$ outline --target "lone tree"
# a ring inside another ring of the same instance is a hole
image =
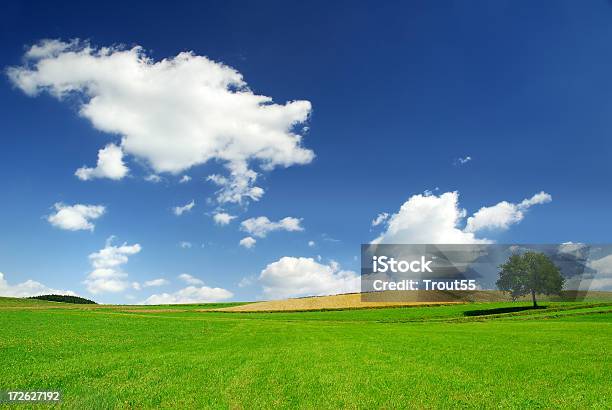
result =
[[[533,303],[533,307],[537,307],[536,293],[549,295],[552,294],[560,294],[566,279],[561,274],[559,268],[551,261],[549,257],[542,253],[530,251],[523,254],[514,254],[509,257],[508,261],[500,266],[499,278],[496,283],[498,289],[510,292],[513,299],[531,293]]]

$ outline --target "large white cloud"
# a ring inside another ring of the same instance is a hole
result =
[[[465,232],[460,228],[460,224],[465,215],[465,210],[458,206],[458,192],[447,192],[438,196],[429,194],[425,195],[418,194],[411,197],[403,204],[398,212],[389,217],[386,231],[373,241],[373,243],[440,243],[447,244],[464,243],[468,244],[481,243],[488,243],[488,240],[476,238],[473,233]]]
[[[336,263],[331,263],[327,265],[319,263],[312,258],[296,257],[283,257],[277,261],[270,264],[260,273],[258,280],[262,285],[265,296],[271,299],[305,296],[316,296],[356,292],[360,292],[360,277],[353,271],[340,270]]]
[[[45,40],[33,46],[25,53],[23,65],[9,68],[6,72],[13,84],[31,97],[45,91],[60,100],[72,94],[79,94],[81,102],[79,114],[89,120],[97,130],[121,136],[121,151],[146,161],[157,173],[167,172],[175,174],[215,159],[227,165],[231,175],[223,181],[218,197],[221,202],[239,202],[246,197],[258,199],[264,191],[254,185],[257,174],[249,168],[249,163],[257,162],[266,170],[311,162],[315,154],[302,146],[302,137],[294,129],[307,120],[311,111],[311,102],[298,100],[280,104],[273,103],[270,97],[256,94],[249,89],[241,74],[233,68],[188,51],[156,62],[139,46],[128,49],[117,47],[96,48],[83,41],[64,42],[57,40]]]
[[[81,230],[88,230],[93,231],[95,226],[91,221],[100,217],[105,213],[106,209],[103,205],[88,205],[82,204],[68,205],[61,203],[56,203],[54,206],[56,213],[47,216],[47,221],[52,224],[52,225],[61,229],[74,231]]]
[[[261,238],[266,237],[269,232],[280,230],[289,231],[302,231],[303,227],[300,225],[301,219],[290,217],[286,217],[276,222],[270,221],[266,216],[260,216],[260,217],[245,219],[241,224],[241,229],[246,232]]]
[[[466,232],[474,232],[489,229],[498,229],[503,230],[508,229],[510,225],[520,222],[524,217],[525,213],[531,206],[546,203],[552,201],[552,197],[549,194],[542,191],[523,201],[517,204],[504,201],[490,207],[482,207],[472,216],[467,219]]]
[[[88,180],[96,178],[107,178],[115,180],[119,180],[126,176],[129,170],[123,161],[123,153],[120,147],[114,144],[109,144],[98,152],[97,166],[94,168],[84,167],[78,168],[75,174],[80,180]]]
[[[50,288],[39,282],[31,280],[27,280],[24,282],[13,285],[10,285],[4,277],[4,273],[0,272],[0,296],[9,297],[18,297],[16,298],[54,294],[77,296],[75,292],[68,290],[61,290]]]
[[[198,287],[194,286],[189,286],[173,293],[154,294],[147,298],[143,303],[148,305],[169,304],[205,303],[211,303],[226,300],[233,297],[233,293],[223,288],[213,288],[205,286]]]
[[[390,216],[386,224],[387,230],[371,242],[376,243],[406,243],[468,244],[491,243],[489,239],[475,236],[477,231],[493,228],[506,228],[523,219],[525,210],[534,205],[548,202],[552,199],[549,194],[542,192],[517,204],[512,204],[504,201],[492,207],[482,208],[467,220],[467,224],[462,227],[467,212],[459,206],[459,195],[457,191],[435,195],[430,193],[414,195],[403,204],[398,212]]]
[[[84,282],[88,291],[94,294],[105,292],[121,292],[129,288],[139,289],[140,285],[136,282],[131,283],[127,280],[128,274],[121,270],[121,266],[127,263],[130,256],[140,252],[142,247],[138,244],[130,245],[125,244],[118,246],[111,244],[114,238],[110,237],[106,242],[105,247],[99,251],[89,255],[89,259],[93,269],[88,275]]]

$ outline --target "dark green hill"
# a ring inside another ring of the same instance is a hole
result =
[[[75,296],[67,295],[58,295],[52,294],[50,295],[44,295],[31,297],[28,299],[34,299],[50,301],[56,302],[60,302],[76,304],[96,304],[96,302],[83,298]]]

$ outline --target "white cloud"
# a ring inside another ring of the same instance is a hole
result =
[[[26,53],[25,56],[26,59],[40,59],[50,57],[58,54],[71,47],[75,45],[75,39],[69,42],[65,42],[55,39],[44,39],[37,44],[32,46]]]
[[[155,279],[147,281],[146,281],[143,283],[143,287],[157,287],[167,285],[169,284],[169,281],[163,278],[157,278],[159,279]]]
[[[254,201],[258,201],[262,197],[265,192],[262,188],[254,185],[258,176],[256,172],[247,168],[246,164],[239,163],[226,165],[231,175],[228,178],[218,174],[209,175],[206,179],[220,187],[217,193],[217,200],[221,203],[240,203],[246,198]]]
[[[373,241],[373,243],[417,243],[436,243],[451,244],[464,243],[468,244],[481,243],[488,243],[488,240],[476,238],[473,233],[462,231],[459,225],[465,215],[465,210],[458,207],[458,192],[449,192],[438,195],[413,195],[403,204],[398,212],[389,217],[386,231]]]
[[[135,289],[139,289],[139,284],[135,282],[131,283],[127,281],[128,274],[121,270],[121,265],[128,263],[128,257],[141,252],[141,247],[139,244],[129,245],[126,243],[120,246],[111,245],[114,237],[110,237],[106,242],[105,247],[99,251],[89,255],[89,259],[93,269],[88,275],[84,282],[89,292],[95,294],[105,292],[121,292],[131,287]]]
[[[543,191],[534,195],[530,198],[524,200],[518,204],[510,203],[506,201],[502,201],[495,205],[490,207],[483,207],[472,216],[467,219],[466,232],[474,232],[487,229],[498,229],[503,230],[508,229],[510,225],[520,222],[524,217],[525,212],[533,205],[542,204],[552,201],[552,197]]]
[[[189,274],[185,273],[178,275],[178,278],[188,284],[193,285],[203,285],[204,283],[203,281]]]
[[[178,216],[182,215],[183,213],[191,211],[192,209],[195,205],[195,201],[193,199],[192,201],[183,206],[177,206],[173,208],[173,213]]]
[[[179,183],[187,183],[187,182],[191,181],[192,178],[188,175],[183,175],[179,181]]]
[[[246,277],[243,277],[238,284],[238,287],[241,288],[248,287],[254,284],[256,280],[256,277],[254,276],[250,276]]]
[[[466,157],[461,157],[457,158],[454,162],[455,165],[463,165],[467,163],[472,160],[471,156],[464,156]]]
[[[595,270],[599,274],[612,277],[612,255],[609,255],[589,262],[589,267]]]
[[[524,199],[518,206],[523,209],[526,209],[534,205],[543,204],[553,201],[551,195],[543,191],[540,192],[534,195],[530,198]]]
[[[258,163],[264,170],[310,163],[315,154],[302,146],[302,137],[297,129],[306,122],[311,111],[311,102],[298,100],[276,105],[270,97],[254,94],[248,87],[241,74],[233,68],[190,52],[185,52],[157,62],[147,56],[143,48],[137,46],[130,49],[115,47],[96,48],[77,40],[69,43],[56,40],[43,40],[26,51],[24,65],[8,68],[7,73],[12,83],[29,96],[36,96],[43,91],[60,100],[77,93],[82,101],[79,112],[81,116],[89,120],[96,129],[114,135],[121,135],[121,148],[123,152],[145,161],[157,173],[179,173],[212,160],[218,160],[226,165],[230,173],[218,194],[219,202],[241,202],[244,198],[259,199],[264,190],[254,185],[257,174],[248,168],[248,163]]]
[[[211,303],[229,299],[229,298],[233,297],[233,293],[223,288],[214,288],[203,286],[200,287],[190,286],[173,293],[153,294],[142,303],[147,305],[170,304],[206,303]]]
[[[181,241],[180,243],[179,241],[179,246],[184,249],[187,249],[192,248],[192,243],[187,241]]]
[[[248,249],[252,248],[256,243],[256,239],[255,239],[251,237],[245,237],[239,241],[239,245],[244,247]]]
[[[585,253],[590,248],[584,243],[578,243],[569,241],[571,242],[567,242],[561,243],[558,247],[559,253],[569,254],[578,257]]]
[[[129,170],[123,161],[123,153],[120,147],[113,144],[109,144],[104,148],[99,150],[96,168],[82,167],[76,170],[75,175],[82,180],[90,180],[96,178],[107,178],[115,180],[120,180],[128,174]]]
[[[487,229],[498,229],[503,230],[508,229],[510,225],[520,222],[524,216],[522,211],[515,204],[504,201],[490,207],[483,207],[472,216],[467,219],[466,232],[474,232]]]
[[[309,241],[308,242],[308,246],[311,247],[315,247],[316,245],[315,241],[311,240]]]
[[[478,237],[474,234],[483,228],[502,227],[507,227],[522,220],[524,211],[533,205],[551,201],[550,195],[542,192],[517,204],[511,204],[504,201],[491,208],[482,208],[469,218],[466,225],[462,230],[461,226],[466,215],[465,209],[460,208],[458,201],[459,195],[457,191],[444,193],[437,196],[430,193],[414,195],[405,202],[397,213],[390,216],[387,225],[387,230],[372,242],[377,243],[409,243],[466,244],[493,243],[489,239]],[[506,204],[511,205],[509,212]],[[520,212],[520,216],[515,211]]]
[[[592,279],[589,284],[589,290],[608,291],[612,291],[612,255],[607,255],[607,256],[594,260],[588,262],[588,267],[595,271],[594,277]]]
[[[264,295],[269,298],[280,298],[325,295],[356,292],[360,292],[360,277],[355,272],[340,270],[338,264],[333,262],[328,265],[318,263],[313,258],[295,257],[282,257],[281,259],[266,266],[259,276],[258,280],[263,286]]]
[[[341,241],[341,240],[334,238],[330,236],[326,233],[324,233],[321,235],[324,241],[329,242],[336,243],[340,243]]]
[[[389,214],[385,212],[381,212],[383,213],[379,213],[376,218],[372,220],[371,225],[373,227],[377,226],[381,224],[387,220],[389,216]]]
[[[266,237],[269,232],[280,230],[291,231],[302,231],[303,229],[300,225],[302,219],[291,217],[287,217],[275,222],[270,221],[266,216],[262,216],[260,217],[247,219],[241,223],[241,229],[246,232],[261,238]]]
[[[103,205],[86,205],[82,204],[68,205],[61,203],[56,203],[54,206],[56,212],[47,217],[47,221],[52,224],[52,225],[61,229],[74,231],[81,230],[88,230],[93,231],[95,226],[91,221],[100,217],[105,213],[106,209]]]
[[[218,212],[213,215],[213,219],[216,224],[221,226],[228,225],[232,220],[236,218],[237,217],[224,212]]]
[[[50,288],[39,282],[32,280],[27,280],[24,282],[13,285],[9,285],[2,272],[0,272],[0,296],[7,297],[14,297],[18,298],[51,294],[71,295],[76,296],[75,292],[68,290],[61,290]]]
[[[589,290],[596,291],[612,291],[612,277],[600,277],[602,278],[597,277],[593,279],[592,279],[589,285]]]
[[[162,180],[162,178],[158,175],[154,174],[150,174],[145,177],[144,178],[145,181],[150,182],[155,184],[161,182]]]

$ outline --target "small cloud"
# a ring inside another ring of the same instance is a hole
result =
[[[167,285],[170,283],[168,280],[161,278],[157,278],[159,279],[155,279],[147,281],[146,280],[143,284],[143,287],[158,287],[162,286]]]
[[[179,246],[184,249],[187,249],[192,248],[192,243],[187,241],[181,241],[180,243],[179,241]]]
[[[315,241],[311,240],[309,241],[308,242],[308,246],[311,247],[315,247],[316,245]]]
[[[238,284],[238,287],[241,288],[248,287],[254,284],[256,280],[256,277],[254,276],[250,276],[242,278]]]
[[[218,174],[214,174],[207,177],[207,180],[220,187],[217,193],[217,201],[222,204],[225,203],[241,203],[245,200],[257,201],[262,197],[265,192],[263,188],[254,185],[257,178],[258,174],[242,165],[229,165],[231,176],[232,177],[228,178]]]
[[[236,218],[237,217],[224,212],[218,212],[213,215],[213,219],[216,224],[221,226],[228,225],[232,220]]]
[[[323,240],[327,242],[338,243],[342,242],[341,241],[341,240],[334,238],[330,236],[326,233],[324,233],[321,235]]]
[[[258,237],[262,238],[266,237],[269,232],[281,230],[288,231],[304,231],[303,227],[300,225],[301,219],[290,217],[286,217],[276,222],[270,221],[265,215],[260,217],[247,219],[241,223],[241,230]]]
[[[185,183],[189,182],[192,178],[188,175],[183,175],[179,181],[179,183]]]
[[[211,303],[229,299],[229,298],[233,297],[233,293],[223,288],[213,288],[205,286],[197,287],[193,286],[189,286],[173,293],[153,294],[142,303],[148,305],[173,304],[200,303]]]
[[[104,248],[88,256],[93,269],[88,275],[84,282],[88,291],[94,294],[105,292],[121,292],[129,288],[139,290],[140,286],[136,281],[131,283],[127,281],[128,274],[121,270],[121,266],[127,263],[130,256],[134,255],[140,252],[142,248],[139,244],[129,245],[126,243],[120,246],[112,245],[114,237],[110,236],[107,240]]]
[[[108,178],[114,180],[120,180],[128,174],[129,170],[123,161],[123,154],[122,150],[118,145],[110,144],[98,151],[98,158],[96,168],[82,167],[75,171],[75,175],[81,180],[85,181],[97,178]]]
[[[173,208],[173,213],[178,216],[181,216],[183,213],[191,211],[195,205],[195,201],[193,199],[192,201],[183,206],[177,206]]]
[[[178,275],[179,279],[188,284],[193,285],[204,285],[203,281],[189,274],[185,273]]]
[[[159,175],[155,174],[150,174],[144,178],[145,181],[153,183],[157,183],[161,182],[162,178]]]
[[[466,157],[460,157],[454,160],[453,164],[457,166],[463,165],[471,161],[473,157],[469,156],[464,156]]]
[[[240,240],[239,245],[244,247],[248,249],[252,248],[256,243],[256,239],[253,238],[249,236],[250,237],[246,237]]]
[[[86,205],[82,204],[68,205],[61,203],[56,203],[54,206],[56,212],[54,214],[47,216],[47,221],[52,225],[58,228],[71,231],[84,230],[94,231],[95,226],[91,221],[100,217],[106,212],[106,208],[101,205]]]
[[[379,213],[376,218],[372,220],[371,225],[373,227],[377,226],[381,224],[387,220],[389,216],[389,214],[385,212],[381,213]]]

